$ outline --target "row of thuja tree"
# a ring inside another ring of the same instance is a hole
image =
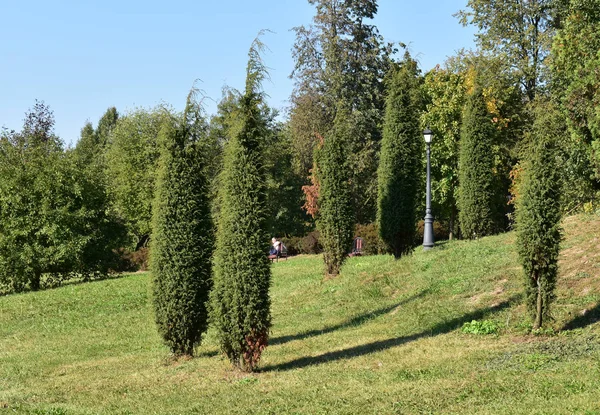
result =
[[[395,61],[395,46],[385,42],[370,21],[378,11],[376,0],[310,0],[317,7],[313,26],[296,28],[294,87],[288,121],[279,122],[260,94],[260,82],[265,75],[259,56],[260,42],[252,47],[245,91],[225,90],[217,112],[208,122],[202,113],[199,94],[192,93],[182,114],[164,107],[121,114],[110,108],[95,127],[87,123],[75,148],[67,150],[52,132],[53,116],[42,102],[27,115],[22,131],[2,131],[0,150],[0,284],[11,290],[39,287],[42,279],[91,278],[118,267],[123,258],[118,249],[143,250],[152,238],[156,315],[162,335],[175,353],[192,353],[211,314],[224,350],[237,366],[252,369],[266,344],[269,324],[269,272],[266,256],[268,235],[301,235],[317,222],[327,274],[339,273],[350,247],[354,225],[376,223],[382,251],[402,256],[414,248],[417,218],[422,211],[424,181],[422,128],[429,126],[435,133],[432,162],[434,213],[452,234],[474,239],[504,230],[516,220],[512,210],[516,203],[520,251],[526,273],[527,298],[537,327],[547,317],[555,283],[561,213],[589,204],[598,188],[598,81],[599,8],[596,0],[535,1],[522,8],[513,1],[470,0],[459,18],[480,28],[477,51],[463,52],[423,75],[409,54]]]
[[[210,321],[216,329],[222,350],[236,367],[250,371],[255,368],[267,343],[271,321],[269,291],[271,274],[269,261],[266,254],[268,250],[266,178],[263,153],[268,130],[260,109],[262,101],[261,83],[266,73],[260,55],[262,44],[258,38],[250,49],[246,86],[235,112],[235,123],[225,150],[224,167],[219,180],[219,211],[215,236],[210,211],[209,140],[201,110],[190,93],[182,119],[161,131],[160,140],[161,153],[153,212],[152,262],[154,307],[159,331],[172,352],[177,355],[192,355]]]
[[[292,53],[296,62],[289,122],[296,163],[294,167],[311,179],[304,187],[307,211],[314,216],[321,235],[327,274],[338,274],[345,259],[355,223],[376,223],[380,252],[390,252],[398,257],[410,252],[415,246],[416,221],[424,209],[424,146],[421,131],[428,126],[434,133],[432,168],[433,211],[452,237],[475,239],[517,227],[518,248],[524,268],[528,308],[538,329],[548,317],[556,283],[561,215],[579,210],[595,210],[600,181],[598,112],[600,19],[599,0],[467,1],[467,8],[456,15],[463,24],[477,27],[476,50],[462,51],[423,75],[409,54],[395,61],[396,46],[386,43],[374,25],[370,24],[378,9],[376,0],[336,1],[311,0],[317,11],[312,26],[295,28],[296,40]]]

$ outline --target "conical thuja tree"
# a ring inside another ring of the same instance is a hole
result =
[[[497,211],[496,204],[498,199],[495,194],[495,186],[493,148],[493,142],[496,131],[486,107],[486,103],[480,86],[476,85],[473,92],[468,96],[465,106],[461,134],[459,162],[459,192],[458,196],[459,218],[462,235],[467,238],[477,239],[476,238],[492,234],[497,230]]]
[[[320,182],[319,209],[317,224],[323,249],[326,273],[333,276],[338,274],[351,246],[353,233],[354,219],[350,181],[351,174],[348,161],[349,146],[351,135],[351,112],[342,104],[338,104],[333,128],[325,137],[323,148],[318,152],[317,161]]]
[[[422,103],[416,62],[407,54],[400,66],[393,67],[387,79],[387,96],[382,145],[378,175],[378,203],[377,220],[380,237],[386,249],[397,258],[411,250],[414,244],[416,229],[417,214],[416,210],[418,201],[422,168],[422,137],[419,124],[419,117]]]
[[[207,301],[211,285],[211,258],[214,247],[214,232],[211,219],[209,201],[209,188],[206,169],[205,148],[207,141],[206,127],[201,108],[194,100],[195,91],[191,90],[182,119],[166,121],[158,138],[161,148],[156,193],[153,208],[153,230],[151,246],[151,268],[153,276],[153,302],[157,327],[164,341],[175,355],[192,355],[195,347],[200,343],[202,334],[206,331],[208,318]]]
[[[219,215],[215,259],[214,288],[211,294],[211,321],[216,329],[221,349],[235,366],[246,371],[254,370],[268,341],[268,335],[271,322],[269,293],[271,273],[268,257],[269,239],[267,232],[265,172],[262,152],[266,135],[266,125],[260,111],[263,98],[260,88],[266,72],[260,56],[263,46],[257,37],[250,49],[245,93],[241,96],[237,113],[237,123],[232,129],[231,136],[226,151],[219,195],[221,210]]]
[[[550,305],[555,297],[555,290],[558,267],[557,265],[561,235],[560,185],[561,179],[556,160],[557,155],[556,138],[549,137],[551,131],[557,131],[551,127],[557,124],[553,119],[560,119],[556,112],[538,112],[534,126],[534,139],[536,143],[532,146],[530,159],[528,163],[517,204],[517,248],[524,270],[526,293],[526,305],[530,314],[534,319],[533,329],[539,329],[550,315]]]

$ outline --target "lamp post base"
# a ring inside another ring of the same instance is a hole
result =
[[[429,250],[434,247],[434,243],[433,220],[433,215],[428,212],[425,217],[424,220],[423,246],[423,250]]]

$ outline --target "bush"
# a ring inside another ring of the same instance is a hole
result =
[[[447,240],[449,237],[449,230],[447,222],[434,221],[433,224],[434,237],[434,241],[438,241]],[[416,245],[419,245],[423,243],[424,224],[424,220],[420,220],[417,225],[417,230],[415,242]]]
[[[479,335],[483,335],[496,334],[499,332],[499,328],[497,324],[493,321],[489,320],[477,321],[479,320],[472,320],[471,322],[467,322],[463,324],[462,331],[463,333]]]
[[[309,254],[307,255],[318,254],[322,252],[322,247],[319,240],[319,232],[315,230],[302,237],[298,237],[282,238],[282,241],[286,247],[288,251],[288,255]]]
[[[358,224],[355,227],[355,231],[354,238],[359,237],[363,238],[363,254],[368,255],[377,255],[379,252],[381,247],[381,243],[378,232],[377,224],[374,222],[366,225]]]

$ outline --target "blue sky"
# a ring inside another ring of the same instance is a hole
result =
[[[122,113],[137,107],[151,107],[165,102],[180,110],[195,79],[201,79],[199,86],[209,98],[219,101],[223,85],[243,89],[248,48],[260,29],[272,30],[262,39],[270,49],[264,57],[272,78],[263,85],[272,106],[285,110],[293,85],[288,77],[293,67],[291,53],[294,37],[291,27],[310,24],[315,10],[306,0],[180,0],[162,1],[116,0],[93,1],[1,0],[0,57],[0,126],[20,130],[24,115],[37,99],[45,101],[55,113],[56,133],[68,144],[74,144],[86,120],[95,124],[108,107],[115,106]],[[407,43],[425,72],[460,49],[473,47],[473,28],[462,28],[452,14],[465,7],[466,0],[379,0],[379,14],[374,22],[387,41]],[[216,102],[206,100],[208,114],[215,112]]]

